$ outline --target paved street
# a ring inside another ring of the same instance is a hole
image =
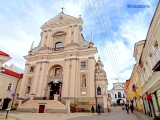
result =
[[[126,110],[122,110],[122,108],[120,107],[112,107],[112,112],[108,113],[102,113],[101,115],[88,113],[76,113],[66,114],[50,113],[38,114],[40,113],[21,113],[13,111],[13,112],[11,111],[9,115],[11,117],[7,120],[53,120],[51,119],[58,120],[150,120],[152,119],[138,112],[134,112],[134,114],[131,113],[129,114],[126,113]],[[0,120],[4,120],[5,118],[4,114],[6,113],[2,112],[0,114]]]

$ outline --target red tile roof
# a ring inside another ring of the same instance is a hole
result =
[[[1,69],[5,71],[1,72],[1,73],[11,76],[18,78],[23,78],[23,74],[22,73],[20,74],[12,71],[8,69],[3,68]]]
[[[11,56],[6,53],[1,51],[0,50],[0,55],[8,57],[9,57]]]

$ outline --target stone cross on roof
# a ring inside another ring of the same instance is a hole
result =
[[[62,7],[61,10],[62,8],[62,12],[63,14],[63,9],[66,9]]]

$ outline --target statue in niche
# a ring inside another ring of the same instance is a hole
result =
[[[56,68],[55,71],[55,77],[60,77],[60,68]]]
[[[86,76],[84,75],[82,75],[82,87],[86,87]]]

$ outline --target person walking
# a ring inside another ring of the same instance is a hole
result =
[[[126,104],[126,108],[128,115],[129,113],[129,104]]]
[[[100,114],[101,107],[98,103],[98,113]]]
[[[91,108],[92,114],[94,113],[94,108],[93,104]]]
[[[134,107],[133,104],[130,104],[130,109],[133,114]]]

